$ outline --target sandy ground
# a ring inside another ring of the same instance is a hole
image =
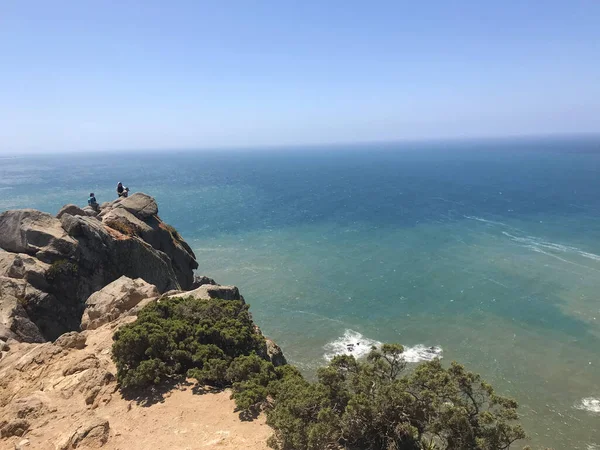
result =
[[[51,344],[15,344],[0,360],[0,426],[3,421],[11,422],[23,417],[29,424],[29,430],[23,435],[0,439],[0,449],[40,449],[44,450],[94,448],[130,450],[141,449],[196,449],[207,448],[230,449],[267,449],[266,440],[272,434],[262,415],[251,421],[243,421],[235,410],[235,404],[228,391],[205,392],[192,383],[177,386],[151,399],[143,398],[125,399],[118,390],[114,378],[106,382],[106,374],[114,374],[116,370],[110,358],[110,347],[115,324],[81,334],[86,336],[86,345],[84,349],[64,348]],[[90,435],[74,445],[74,435],[91,423],[109,422],[109,431],[101,439]],[[25,413],[20,403],[24,399],[31,406]],[[93,390],[100,390],[93,400],[88,400]]]

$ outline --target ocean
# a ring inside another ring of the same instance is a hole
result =
[[[65,203],[85,205],[90,191],[102,202],[115,198],[115,185],[120,180],[134,192],[142,191],[157,198],[161,218],[176,227],[195,251],[200,266],[197,272],[239,287],[261,329],[281,346],[288,359],[310,376],[338,352],[365,354],[372,343],[397,342],[406,346],[407,359],[412,363],[436,357],[462,362],[471,370],[481,373],[501,394],[517,398],[531,445],[562,449],[600,449],[600,138],[564,138],[554,138],[342,145],[338,146],[188,151],[119,152],[0,157],[0,210],[31,207],[54,213]]]

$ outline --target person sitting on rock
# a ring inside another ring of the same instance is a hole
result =
[[[96,199],[94,193],[90,193],[90,196],[88,200],[88,205],[97,211],[99,208],[99,204],[98,204]]]
[[[124,188],[121,182],[118,182],[117,189],[117,191],[118,197],[122,197],[124,192]]]
[[[122,197],[127,198],[128,196],[129,188],[127,187],[125,187],[123,193],[121,195]]]

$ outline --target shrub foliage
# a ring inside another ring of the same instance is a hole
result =
[[[457,363],[444,367],[439,360],[425,362],[407,371],[402,345],[388,344],[373,350],[365,360],[360,362],[351,356],[336,356],[329,365],[318,370],[316,382],[308,382],[294,366],[274,367],[267,358],[264,338],[256,332],[246,305],[238,301],[203,301],[190,298],[166,299],[146,306],[140,313],[136,322],[123,327],[114,334],[113,357],[117,366],[117,375],[122,388],[161,383],[168,378],[186,376],[195,378],[201,383],[219,387],[231,386],[239,410],[256,411],[260,406],[266,410],[267,422],[275,431],[268,444],[278,450],[358,449],[363,450],[507,450],[512,443],[526,436],[518,422],[516,401],[497,395],[489,384]]]
[[[143,308],[136,321],[119,329],[113,337],[113,358],[117,367],[117,377],[122,387],[126,388],[160,383],[169,378],[180,376],[193,377],[206,384],[221,387],[230,385],[233,381],[229,378],[228,371],[233,375],[236,371],[235,367],[230,369],[231,364],[239,357],[253,355],[257,360],[264,361],[255,354],[267,355],[264,337],[256,332],[246,304],[239,301],[229,301],[217,300],[205,301],[192,298],[175,298],[157,301]]]
[[[53,283],[57,280],[62,277],[72,277],[77,276],[79,269],[77,263],[65,259],[61,259],[52,263],[45,273],[45,278],[49,283]]]
[[[422,363],[409,373],[404,373],[406,364],[402,358],[403,346],[386,344],[379,350],[372,350],[366,361],[357,361],[353,356],[338,356],[327,366],[318,370],[318,380],[311,384],[295,373],[272,383],[271,393],[275,399],[267,412],[267,421],[276,431],[269,443],[274,449],[286,450],[343,448],[368,450],[433,449],[464,450],[493,450],[508,449],[513,442],[526,436],[517,422],[516,401],[495,395],[492,387],[455,362],[445,369],[439,360]]]

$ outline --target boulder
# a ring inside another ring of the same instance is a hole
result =
[[[198,288],[203,285],[218,285],[215,280],[206,276],[194,275],[193,284],[192,282],[191,290],[194,290]]]
[[[14,399],[10,405],[10,414],[20,419],[34,419],[48,412],[48,406],[49,400],[45,393],[38,391],[30,395]]]
[[[19,279],[23,279],[38,289],[46,290],[48,287],[48,283],[46,279],[46,273],[50,266],[29,255],[21,253],[16,253],[0,252],[0,276],[2,276]]]
[[[0,330],[5,337],[14,337],[23,342],[44,342],[44,338],[39,329],[30,319],[24,307],[26,301],[27,281],[0,276]]]
[[[152,232],[152,228],[125,208],[115,208],[106,211],[106,212],[102,217],[102,222],[111,228],[128,236],[140,236],[144,233]],[[155,247],[153,244],[145,239],[149,244]]]
[[[30,209],[22,210],[11,210],[0,213],[0,247],[7,251],[15,253],[24,253],[35,256],[41,261],[50,263],[61,258],[69,257],[74,253],[78,243],[64,231],[59,220],[49,214]]]
[[[110,428],[108,420],[99,418],[92,418],[80,424],[73,430],[67,432],[61,436],[56,446],[57,450],[69,450],[79,448],[100,448],[108,441]]]
[[[122,208],[130,212],[141,220],[144,220],[156,215],[158,212],[158,207],[154,198],[143,193],[136,193],[126,198],[122,198],[113,204],[113,208]]]
[[[63,215],[67,213],[74,216],[77,215],[83,216],[88,214],[81,208],[76,205],[72,204],[67,204],[60,209],[56,216],[56,218],[60,219]]]
[[[87,206],[82,209],[82,211],[88,216],[97,216],[99,212],[100,211],[96,210],[90,206]]]
[[[286,365],[287,361],[281,349],[275,342],[268,338],[265,338],[266,342],[267,349],[266,350],[268,359],[270,360],[275,367]]]
[[[91,295],[86,302],[86,307],[81,322],[81,330],[97,328],[105,323],[111,322],[120,316],[125,312],[131,309],[143,300],[154,297],[158,297],[160,294],[156,286],[150,284],[140,278],[134,280],[125,276],[123,276]]]
[[[86,342],[86,337],[84,334],[77,332],[69,332],[64,334],[57,338],[54,344],[65,349],[81,349],[85,348]]]
[[[23,419],[18,419],[8,422],[0,423],[0,437],[5,438],[13,436],[23,436],[30,426],[30,424],[27,420]]]

